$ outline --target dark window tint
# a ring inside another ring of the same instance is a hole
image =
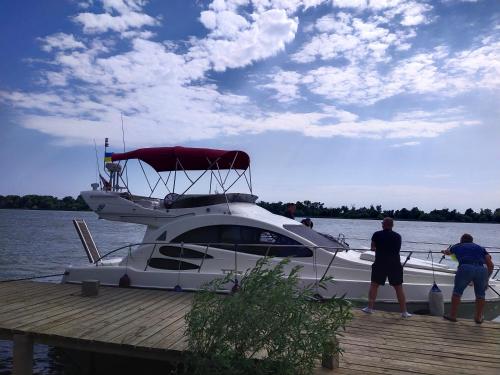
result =
[[[319,246],[324,246],[329,248],[333,250],[346,248],[346,246],[341,245],[337,240],[328,235],[322,234],[315,231],[305,226],[305,225],[300,224],[298,225],[284,225],[284,228],[296,234],[309,240]]]
[[[198,251],[186,248],[183,248],[175,246],[162,246],[159,250],[160,253],[165,256],[179,258],[185,258],[200,259],[205,257],[207,259],[213,258],[211,255]]]
[[[260,228],[246,226],[224,225],[217,225],[193,229],[175,238],[172,242],[177,243],[181,242],[188,243],[222,243],[225,245],[216,245],[218,247],[230,250],[235,250],[234,244],[237,244],[237,251],[247,253],[264,256],[265,255],[280,257],[308,257],[312,256],[312,251],[298,242],[281,234]]]
[[[148,261],[148,265],[153,268],[171,270],[189,270],[198,269],[199,267],[198,265],[182,261],[172,259],[158,258],[152,258]]]
[[[157,239],[157,241],[166,241],[166,236],[167,232],[165,230]]]
[[[204,227],[199,227],[184,233],[178,236],[170,242],[177,243],[216,243],[220,242],[218,226],[208,226]]]

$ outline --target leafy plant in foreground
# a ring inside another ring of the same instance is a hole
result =
[[[192,374],[225,374],[306,374],[311,373],[324,352],[334,353],[342,351],[338,345],[334,345],[336,337],[352,317],[350,310],[350,303],[343,298],[334,298],[319,302],[314,298],[317,288],[313,285],[305,287],[299,285],[298,273],[301,268],[295,267],[286,275],[285,266],[290,262],[286,258],[275,266],[271,265],[269,259],[261,259],[256,266],[243,275],[238,292],[228,296],[216,293],[233,281],[235,275],[230,275],[207,284],[206,288],[195,296],[192,310],[186,315],[189,349],[192,354],[186,371]],[[324,288],[332,279],[319,280],[319,287]]]

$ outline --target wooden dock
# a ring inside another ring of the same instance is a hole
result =
[[[184,334],[184,314],[190,310],[193,294],[150,290],[109,288],[101,287],[98,297],[81,297],[81,287],[77,285],[25,282],[0,283],[0,339],[14,340],[14,374],[19,375],[31,374],[32,346],[34,342],[58,347],[167,361],[180,361],[187,344]],[[355,311],[355,318],[340,341],[345,353],[340,359],[340,368],[334,370],[333,374],[485,374],[500,374],[500,324],[489,322],[478,325],[471,321],[452,323],[436,317],[417,316],[404,320],[398,314],[381,312],[370,315]],[[325,369],[318,368],[317,374],[333,373]]]

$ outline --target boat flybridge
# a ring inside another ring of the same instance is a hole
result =
[[[89,257],[91,265],[68,267],[62,282],[79,283],[85,280],[99,280],[102,285],[193,291],[199,290],[205,283],[229,273],[236,275],[235,280],[263,257],[270,257],[270,262],[278,262],[287,257],[291,260],[285,271],[301,265],[300,280],[304,285],[316,285],[324,277],[331,276],[334,280],[327,289],[318,289],[318,293],[324,298],[343,295],[355,301],[366,301],[370,282],[371,266],[375,256],[370,251],[350,248],[341,238],[319,233],[290,218],[273,214],[256,204],[257,196],[253,195],[249,156],[245,152],[181,147],[141,148],[123,153],[113,153],[110,162],[106,163],[109,179],[103,178],[100,184],[92,184],[92,190],[80,193],[88,205],[101,219],[146,225],[146,231],[141,244],[123,246],[128,252],[124,257],[116,257],[116,251],[100,255],[84,222],[75,220],[75,225]],[[403,256],[405,288],[409,310],[414,311],[427,308],[429,291],[434,282],[441,288],[446,305],[450,302],[454,280],[455,269],[446,265],[413,258],[405,260]],[[129,189],[124,172],[131,160],[138,162],[146,178],[150,191],[149,196],[133,195]],[[387,285],[378,289],[379,308],[389,309],[397,307],[394,290]],[[485,297],[498,309],[500,298],[493,289],[500,290],[500,281],[492,279]],[[474,301],[473,287],[468,287],[463,296],[463,302],[472,305]],[[205,181],[209,194],[192,194],[193,187]],[[229,192],[237,182],[248,187],[249,193]],[[148,165],[154,170],[155,180],[150,181],[144,169]],[[166,192],[165,198],[153,198],[160,186]],[[179,177],[184,177],[188,182],[185,189],[179,190]],[[227,291],[231,290],[234,285],[227,285]]]

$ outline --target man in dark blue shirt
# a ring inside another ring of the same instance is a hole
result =
[[[371,281],[369,296],[368,306],[361,310],[367,313],[372,313],[376,299],[379,285],[384,285],[387,278],[390,284],[395,290],[400,307],[401,315],[404,319],[412,316],[407,311],[405,294],[402,286],[403,282],[403,268],[400,260],[401,236],[392,230],[394,222],[392,218],[386,217],[382,222],[383,231],[378,231],[373,234],[371,244],[371,250],[375,252],[375,261],[372,266]]]
[[[485,292],[488,285],[488,279],[493,271],[493,263],[491,257],[484,248],[474,243],[471,235],[466,233],[461,236],[460,243],[453,245],[449,249],[442,251],[443,254],[448,255],[454,254],[459,262],[455,277],[454,286],[449,315],[445,315],[444,318],[451,321],[456,322],[457,313],[463,292],[467,286],[472,282],[474,286],[476,301],[474,319],[479,325],[483,320],[483,314],[485,303]]]

